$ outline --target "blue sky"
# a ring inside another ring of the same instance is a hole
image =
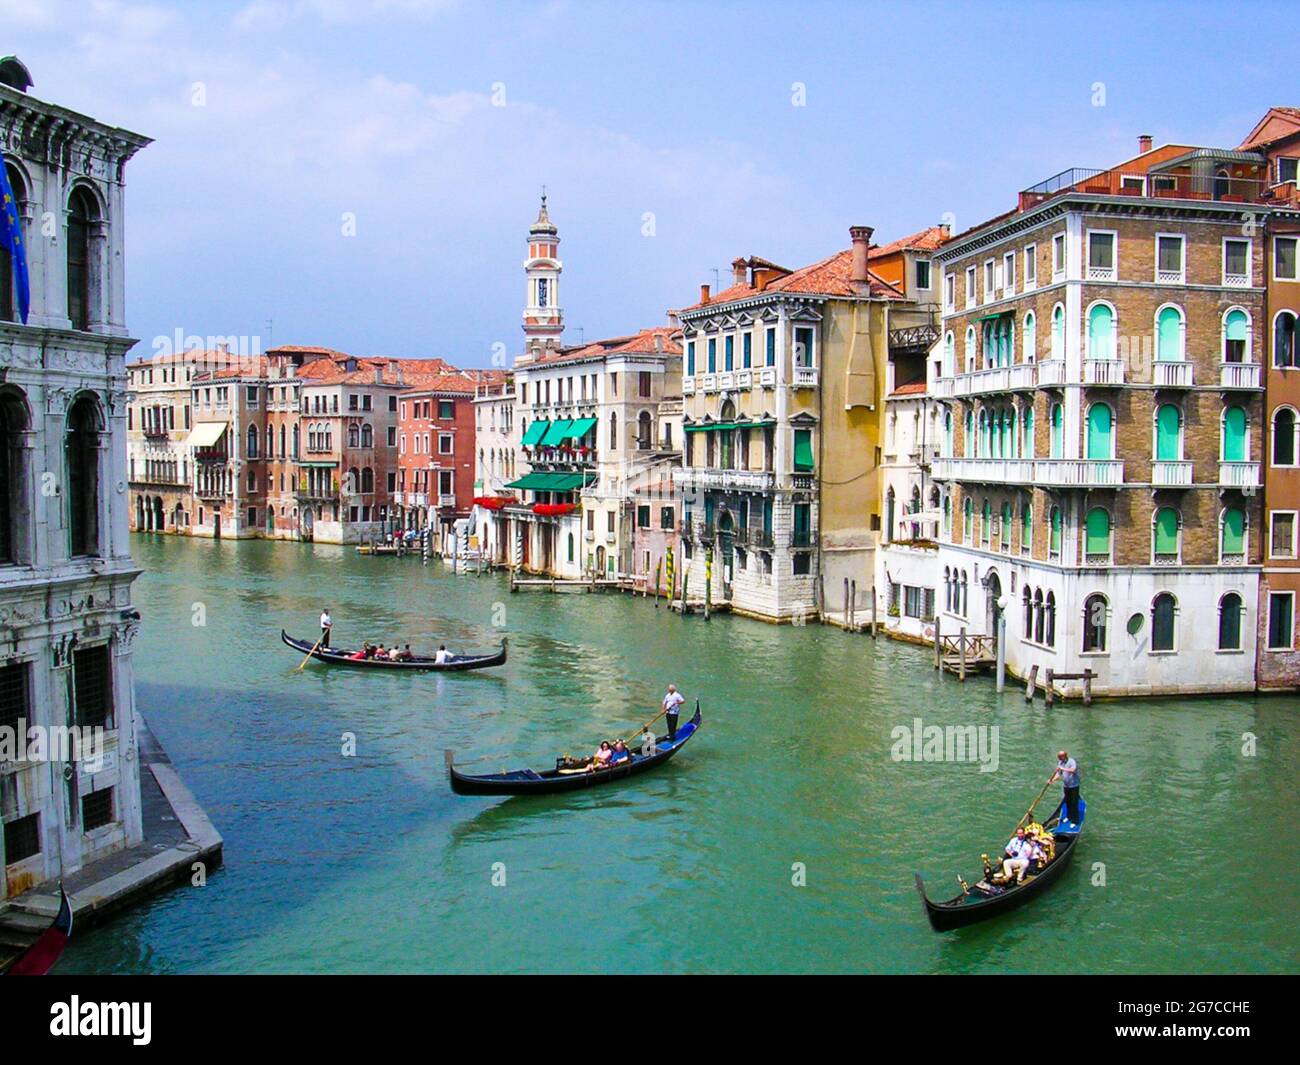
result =
[[[1013,206],[1016,190],[1070,166],[1103,166],[1133,155],[1140,132],[1162,141],[1235,145],[1270,105],[1300,105],[1293,68],[1269,34],[1291,21],[1291,5],[1000,3],[607,3],[440,0],[245,0],[236,3],[0,0],[1,51],[17,54],[32,70],[35,94],[156,138],[128,167],[128,323],[142,353],[174,331],[324,344],[360,354],[444,357],[465,366],[488,365],[494,343],[519,350],[525,233],[544,183],[561,233],[566,340],[614,335],[663,322],[665,309],[690,303],[738,255],[759,254],[793,268],[847,246],[850,224],[871,224],[882,241],[952,217],[960,229]],[[344,214],[355,217],[356,236],[344,236]]]

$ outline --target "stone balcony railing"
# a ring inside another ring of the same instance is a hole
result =
[[[1221,364],[1220,387],[1226,389],[1261,389],[1261,365],[1254,363],[1235,363],[1225,362]]]
[[[935,480],[982,481],[994,483],[1029,484],[1037,483],[1066,487],[1074,486],[1099,487],[1123,485],[1123,462],[1119,460],[960,458],[934,458],[930,474]]]
[[[1124,361],[1117,359],[1084,359],[1083,370],[1084,383],[1097,386],[1118,386],[1124,384],[1125,374]]]
[[[775,474],[771,471],[734,470],[691,467],[681,467],[673,471],[673,481],[680,489],[717,489],[751,491],[771,491],[775,486]]]
[[[1064,384],[1066,379],[1065,362],[1061,359],[1048,359],[1037,364],[1037,382],[1040,387],[1049,387]]]
[[[1220,461],[1219,466],[1219,483],[1220,487],[1237,488],[1257,488],[1260,484],[1260,463],[1243,461]]]
[[[1034,461],[1028,459],[973,458],[934,458],[930,473],[935,480],[964,480],[1027,484],[1034,483]]]
[[[801,366],[794,366],[794,379],[793,383],[795,388],[812,388],[817,386],[818,382],[818,369],[815,367]]]
[[[1189,361],[1155,361],[1153,368],[1153,383],[1156,387],[1165,388],[1188,388],[1193,386],[1194,381],[1193,364]]]
[[[1153,486],[1164,487],[1189,487],[1193,482],[1193,463],[1189,460],[1160,460],[1152,462],[1151,482]]]
[[[1034,480],[1041,484],[1065,487],[1075,486],[1104,487],[1123,485],[1123,462],[1119,460],[1065,459],[1045,459],[1035,461]]]

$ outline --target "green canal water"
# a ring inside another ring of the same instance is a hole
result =
[[[61,972],[1033,972],[1281,972],[1297,968],[1295,780],[1300,762],[1300,706],[1289,696],[1026,706],[1021,693],[938,675],[924,650],[816,626],[778,628],[734,618],[683,619],[626,596],[510,592],[501,576],[457,577],[436,563],[364,557],[337,547],[136,537],[133,550],[146,571],[135,591],[145,624],[135,657],[140,709],[225,838],[225,866],[202,887],[176,890],[73,940]],[[1013,915],[941,937],[928,928],[911,880],[914,869],[942,896],[1003,841],[1041,785],[1062,745],[1080,760],[1090,820],[1073,865],[1049,894]],[[703,705],[705,729],[676,761],[630,785],[539,799],[454,797],[445,781],[444,747],[489,769],[548,764],[557,753],[580,752],[650,716],[669,680]],[[379,675],[306,667],[279,640],[280,628],[313,637],[321,605],[332,607],[340,646],[371,638],[475,650],[510,636],[510,662],[499,670],[457,676]],[[892,729],[923,723],[998,726],[998,770],[984,773],[976,763],[894,761]],[[356,757],[341,756],[346,733],[356,735]],[[1245,733],[1255,736],[1255,756],[1242,756]]]

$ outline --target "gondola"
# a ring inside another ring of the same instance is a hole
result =
[[[507,641],[503,639],[499,650],[487,654],[473,655],[451,655],[445,663],[437,663],[433,657],[416,656],[409,660],[397,661],[376,658],[364,659],[354,659],[350,657],[355,651],[346,649],[316,646],[312,643],[291,637],[283,629],[281,635],[284,643],[300,653],[330,665],[384,670],[433,671],[463,671],[487,668],[504,664],[507,659]]]
[[[71,936],[73,921],[73,913],[70,901],[65,891],[60,887],[60,907],[50,926],[25,950],[0,970],[5,975],[46,975],[58,960]]]
[[[915,873],[915,886],[922,899],[926,914],[933,929],[940,932],[959,928],[1001,914],[1038,896],[1059,879],[1072,857],[1086,817],[1086,803],[1079,799],[1079,821],[1076,825],[1062,818],[1063,804],[1043,826],[1052,832],[1056,842],[1055,857],[1037,873],[1026,875],[1023,883],[999,889],[983,879],[953,898],[940,902],[932,901],[927,895],[921,876]]]
[[[611,783],[644,773],[664,764],[686,745],[699,729],[702,719],[698,699],[693,717],[677,729],[675,741],[659,743],[654,753],[647,756],[641,755],[641,747],[634,748],[629,759],[613,767],[589,771],[560,768],[562,760],[557,760],[557,768],[539,771],[524,769],[485,775],[470,775],[457,772],[448,755],[448,771],[452,791],[462,795],[532,795],[565,792]]]

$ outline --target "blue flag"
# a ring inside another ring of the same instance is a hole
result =
[[[20,219],[18,213],[18,206],[9,179],[2,150],[0,152],[0,194],[3,209],[0,213],[1,238],[10,255],[18,309],[22,323],[26,325],[30,307],[30,282]]]

